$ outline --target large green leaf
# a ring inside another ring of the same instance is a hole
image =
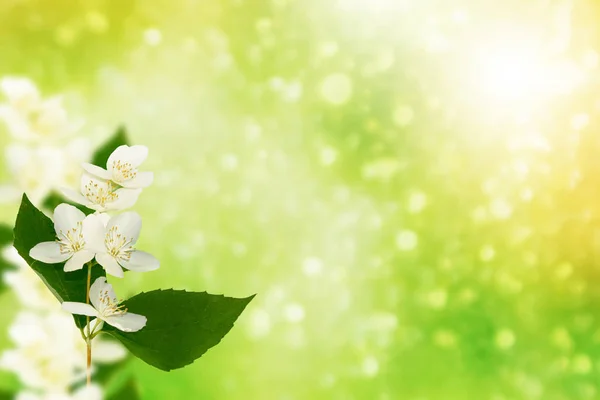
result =
[[[53,222],[33,205],[27,197],[23,195],[14,230],[14,245],[18,252],[42,280],[54,295],[61,303],[65,301],[86,302],[87,276],[87,269],[67,273],[63,271],[64,263],[54,264],[46,264],[31,258],[28,251],[39,243],[56,240]],[[94,266],[92,272],[92,283],[100,276],[105,276],[104,270],[99,266]],[[77,326],[81,328],[85,326],[86,317],[82,316],[74,316]]]
[[[12,228],[8,225],[4,224],[0,224],[0,251],[5,247],[13,243],[13,235]],[[2,277],[4,272],[13,268],[13,266],[9,261],[5,260],[0,252],[0,292],[5,289],[5,285],[3,282]]]
[[[230,330],[236,320],[254,296],[246,298],[230,298],[219,295],[205,293],[170,290],[157,290],[139,294],[124,302],[130,312],[147,316],[147,325],[142,330],[132,333],[126,333],[106,324],[104,330],[119,340],[136,356],[151,365],[165,371],[184,367],[203,355],[208,349],[216,345]]]
[[[118,147],[122,145],[127,145],[128,141],[125,127],[121,126],[113,136],[113,137],[106,142],[99,148],[95,152],[92,158],[91,163],[102,168],[106,168],[107,161],[112,152]]]

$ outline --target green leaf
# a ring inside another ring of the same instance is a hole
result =
[[[13,242],[13,233],[11,227],[5,224],[0,224],[0,251],[5,247],[9,245]],[[0,252],[0,292],[6,287],[2,280],[3,273],[8,270],[15,268],[10,262],[3,257]]]
[[[23,195],[14,230],[14,245],[18,252],[36,273],[59,301],[85,302],[87,286],[87,268],[78,271],[65,273],[63,269],[65,263],[53,264],[46,264],[33,259],[29,255],[29,250],[39,243],[49,241],[54,241],[56,237],[52,220],[45,215],[34,206],[25,195]],[[106,276],[104,271],[99,265],[92,268],[92,284],[99,276]],[[85,316],[74,316],[76,324],[80,329],[85,326],[86,320]]]
[[[230,298],[219,295],[212,295],[205,292],[191,292],[169,289],[141,293],[128,300],[124,304],[130,312],[147,316],[147,325],[141,331],[130,333],[123,332],[107,324],[104,325],[105,331],[122,342],[134,355],[149,364],[164,371],[168,371],[186,366],[201,356],[210,348],[216,345],[230,330],[236,320],[254,296],[246,298]]]
[[[107,400],[134,400],[141,399],[139,392],[138,386],[134,378],[130,378],[117,392],[109,396]]]
[[[109,157],[114,150],[119,146],[128,144],[128,140],[125,127],[121,126],[113,136],[113,137],[106,142],[99,148],[95,152],[92,158],[91,163],[95,165],[100,167],[105,168]]]

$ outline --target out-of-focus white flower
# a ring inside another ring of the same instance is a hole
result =
[[[11,77],[7,77],[0,80],[0,89],[8,100],[10,106],[16,109],[26,112],[36,108],[41,99],[39,91],[33,82],[27,78]]]
[[[37,394],[29,391],[25,391],[18,394],[15,400],[102,400],[103,396],[101,388],[96,385],[91,385],[88,387],[82,387],[70,394],[62,392],[56,393]]]
[[[68,315],[54,313],[43,317],[29,312],[20,313],[15,322],[9,329],[9,335],[18,348],[5,351],[0,359],[0,366],[17,374],[21,381],[28,387],[49,392],[66,392],[70,386],[82,378],[85,367],[85,353],[81,353],[75,344],[80,341],[80,334],[74,327],[73,321]]]
[[[96,364],[112,364],[124,359],[127,355],[127,352],[123,346],[117,341],[110,339],[106,339],[101,336],[98,336],[93,339],[92,346],[94,352],[93,363]],[[81,351],[87,351],[84,341],[81,340],[77,342],[81,347]]]
[[[0,184],[0,203],[13,203],[18,201],[22,195],[22,192],[18,190],[16,186],[9,184]]]
[[[25,78],[5,78],[0,81],[0,88],[8,100],[8,104],[0,106],[0,118],[4,121],[13,137],[30,142],[42,142],[51,141],[69,134],[81,127],[81,123],[71,124],[63,106],[61,97],[53,97],[45,100],[41,98],[40,94],[33,82]]]
[[[54,213],[54,228],[58,239],[52,241],[39,243],[30,250],[29,254],[32,258],[45,263],[60,263],[66,261],[64,268],[64,272],[69,272],[82,269],[84,264],[90,261],[94,258],[95,254],[90,245],[97,239],[98,233],[102,231],[103,227],[102,222],[96,217],[92,215],[86,217],[84,213],[72,205],[62,203],[56,207]]]
[[[4,282],[13,289],[21,303],[26,307],[40,311],[54,311],[58,309],[58,304],[54,297],[44,284],[35,273],[18,253],[16,249],[12,245],[5,247],[2,251],[2,257],[16,267],[17,269],[6,271],[3,276]]]
[[[142,189],[119,188],[110,181],[100,179],[85,172],[81,177],[80,186],[80,192],[65,188],[61,189],[62,194],[67,198],[75,202],[83,205],[91,209],[101,212],[112,210],[119,210],[128,208],[134,205]]]
[[[57,148],[47,146],[38,148],[32,148],[19,144],[13,144],[6,147],[5,154],[7,166],[12,176],[16,186],[27,194],[34,203],[41,201],[52,189],[58,176],[62,174],[63,165],[62,156],[62,152]]]
[[[58,189],[62,187],[69,187],[76,186],[79,182],[81,175],[80,165],[85,162],[91,159],[93,151],[91,141],[87,138],[80,137],[69,141],[65,146],[61,147],[64,167],[61,175],[57,178],[57,182],[54,189]]]
[[[74,314],[83,315],[97,318],[101,320],[98,324],[96,320],[90,321],[90,326],[97,327],[90,334],[102,328],[103,321],[125,332],[137,332],[145,326],[147,321],[146,317],[138,314],[130,313],[120,304],[112,287],[112,285],[107,283],[106,278],[100,276],[94,283],[90,289],[89,295],[92,305],[84,303],[74,302],[63,302],[61,307],[65,310]]]
[[[153,180],[153,172],[139,172],[137,169],[147,157],[149,149],[145,146],[139,145],[132,146],[122,145],[115,149],[108,159],[106,169],[87,163],[81,164],[85,171],[99,178],[112,181],[120,186],[128,188],[143,188],[149,186]]]
[[[141,218],[136,212],[126,212],[113,217],[107,222],[102,239],[101,243],[93,243],[94,249],[98,263],[103,266],[107,273],[117,277],[123,277],[123,268],[139,272],[153,271],[159,268],[160,264],[158,260],[148,253],[135,249],[134,246],[136,244],[140,234],[142,223]]]
[[[14,194],[17,193],[17,200],[21,193],[25,192],[33,203],[37,204],[41,201],[53,190],[75,184],[80,176],[80,164],[90,158],[91,152],[91,146],[89,141],[85,139],[77,139],[70,142],[64,147],[45,146],[31,147],[20,144],[13,144],[6,147],[5,154],[8,169],[13,179],[14,184],[2,186],[5,195],[0,200],[13,200]]]
[[[68,393],[70,386],[85,379],[86,357],[86,344],[81,340],[80,333],[70,316],[59,311],[58,302],[54,301],[57,311],[44,316],[31,312],[23,312],[18,315],[14,323],[9,329],[9,335],[16,348],[4,352],[0,358],[0,368],[14,372],[26,387],[48,393]],[[93,340],[92,346],[95,350],[93,363],[112,363],[124,358],[127,353],[119,343],[98,337]]]

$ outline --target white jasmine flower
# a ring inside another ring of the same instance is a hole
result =
[[[113,210],[125,209],[134,205],[142,189],[119,188],[109,180],[104,180],[86,173],[81,176],[80,187],[80,193],[70,189],[62,189],[61,191],[64,196],[75,202],[97,211],[102,212]]]
[[[94,249],[98,263],[103,266],[107,273],[117,277],[123,277],[123,271],[122,267],[133,271],[144,272],[155,270],[159,268],[160,264],[158,260],[148,253],[135,249],[134,246],[136,244],[140,234],[142,223],[141,217],[136,212],[126,212],[111,218],[106,224],[102,243],[94,242]],[[99,218],[106,218],[106,216],[99,216]]]
[[[103,400],[103,394],[101,389],[98,385],[92,384],[92,385],[79,388],[71,394],[64,392],[62,392],[39,394],[27,391],[19,392],[15,400]]]
[[[116,296],[111,284],[107,283],[106,278],[100,276],[91,287],[89,293],[91,304],[72,302],[63,302],[61,307],[65,310],[73,314],[84,315],[97,318],[101,320],[96,328],[92,333],[101,329],[104,322],[109,324],[124,332],[135,332],[140,330],[146,325],[147,319],[141,315],[130,313],[121,305]],[[90,326],[95,327],[97,320],[90,321]]]
[[[108,159],[106,169],[87,163],[81,164],[85,171],[99,178],[112,181],[120,186],[128,188],[143,188],[149,186],[153,180],[153,172],[139,172],[137,169],[147,157],[148,153],[148,147],[140,145],[131,146],[121,145],[115,149]]]
[[[83,265],[94,258],[95,252],[91,249],[91,245],[98,240],[98,234],[102,229],[102,225],[97,216],[90,215],[86,218],[85,214],[75,207],[67,204],[61,204],[55,208],[54,215],[54,226],[57,236],[57,240],[50,242],[43,242],[38,244],[31,249],[29,255],[36,260],[46,263],[58,263],[66,261],[63,269],[67,272],[83,269]]]

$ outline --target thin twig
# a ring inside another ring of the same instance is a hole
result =
[[[90,318],[88,315],[86,318],[87,336],[86,340],[87,350],[87,386],[89,387],[91,384],[91,372],[92,352],[92,348],[90,326]],[[87,286],[86,293],[86,303],[90,305],[90,294],[91,278],[92,262],[89,262],[88,265]]]

